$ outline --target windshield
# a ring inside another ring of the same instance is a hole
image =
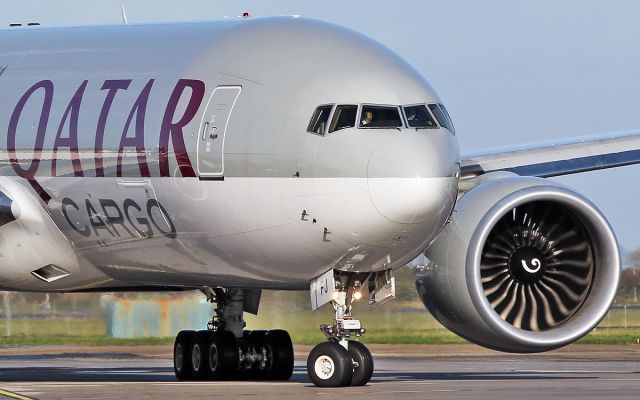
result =
[[[384,106],[372,106],[364,105],[362,109],[360,125],[361,128],[398,128],[403,126],[398,107]]]
[[[450,132],[455,133],[453,125],[444,106],[436,104],[429,104],[429,108],[437,120],[440,125],[441,126],[449,130]]]
[[[437,125],[427,109],[425,105],[416,105],[414,106],[407,106],[403,107],[404,112],[407,120],[408,126],[412,128],[431,128],[429,129],[437,128]]]
[[[324,135],[328,121],[331,110],[333,106],[331,105],[324,105],[318,107],[315,111],[308,126],[307,131],[310,132],[322,135]]]
[[[347,128],[355,127],[358,105],[340,105],[336,107],[330,128],[328,132],[333,132],[339,130]]]
[[[440,104],[439,105],[443,113],[447,119],[450,126],[450,128],[451,132],[455,134],[455,128],[453,124],[452,120],[449,114],[444,105]]]

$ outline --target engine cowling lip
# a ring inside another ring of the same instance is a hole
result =
[[[465,272],[471,301],[483,320],[501,336],[528,351],[543,351],[563,346],[576,340],[583,336],[596,326],[606,314],[615,295],[619,278],[620,256],[616,238],[607,220],[591,202],[582,196],[561,186],[539,185],[518,190],[504,197],[488,210],[471,236],[467,251],[466,262],[467,268]],[[579,311],[573,318],[560,326],[548,331],[533,332],[517,328],[502,319],[495,311],[484,294],[480,273],[480,263],[483,247],[491,231],[500,218],[516,206],[533,201],[555,201],[567,207],[579,215],[587,218],[587,229],[591,235],[597,227],[596,233],[603,246],[595,251],[599,253],[595,258],[600,258],[606,253],[610,257],[603,262],[609,263],[599,271],[607,276],[598,277],[599,287],[582,306],[589,304],[590,309],[586,312]]]

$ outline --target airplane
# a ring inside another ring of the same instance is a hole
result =
[[[367,292],[370,304],[382,304],[395,296],[393,272],[423,254],[430,262],[416,270],[416,288],[426,308],[449,330],[478,345],[505,352],[532,353],[556,349],[578,340],[596,326],[612,304],[620,274],[620,253],[616,238],[604,215],[588,199],[568,187],[544,178],[639,163],[638,134],[627,133],[460,156],[454,125],[442,101],[423,75],[392,51],[368,37],[344,27],[305,18],[275,17],[208,22],[78,27],[11,26],[0,31],[0,290],[43,292],[160,291],[201,290],[215,306],[215,315],[205,329],[177,333],[172,360],[177,379],[248,379],[289,380],[294,367],[292,337],[285,330],[247,331],[243,313],[258,313],[262,290],[309,291],[312,310],[331,303],[334,315],[321,328],[328,340],[314,347],[306,361],[310,381],[320,387],[359,386],[368,383],[375,367],[370,351],[357,339],[366,332],[351,306]]]

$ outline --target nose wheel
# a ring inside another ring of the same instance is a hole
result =
[[[348,386],[351,381],[353,373],[353,364],[349,352],[343,347],[337,343],[331,342],[325,342],[314,347],[309,355],[307,362],[307,368],[308,374],[311,380],[316,386],[323,387],[337,387]]]
[[[329,341],[315,346],[310,353],[307,360],[307,371],[310,379],[317,387],[365,386],[370,380],[374,370],[374,361],[372,355],[365,345],[357,341],[348,339],[353,336],[359,337],[365,333],[359,320],[353,317],[351,306],[353,299],[360,297],[354,295],[354,290],[360,288],[360,282],[353,277],[347,277],[346,282],[337,282],[336,289],[332,296],[331,303],[335,312],[334,322],[331,326],[323,324],[320,328]]]
[[[352,376],[350,386],[364,386],[369,382],[373,374],[374,368],[374,363],[372,355],[366,346],[360,342],[354,341],[348,341],[348,351],[353,363],[354,367]]]
[[[325,342],[318,345],[313,348],[307,360],[307,368],[308,374],[311,380],[316,386],[325,387],[364,386],[369,382],[372,376],[374,368],[373,358],[370,352],[362,343],[354,341],[348,341],[348,349],[345,349],[340,343],[334,342]]]

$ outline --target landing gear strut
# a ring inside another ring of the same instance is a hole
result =
[[[292,375],[294,358],[292,342],[288,332],[281,330],[259,331],[244,331],[246,324],[243,318],[244,311],[256,311],[259,300],[259,292],[240,289],[213,289],[205,291],[209,300],[216,303],[215,316],[209,324],[207,330],[197,331],[182,331],[177,335],[174,346],[174,369],[177,380],[223,380],[227,379],[278,380],[288,380]]]
[[[352,316],[352,301],[361,296],[360,291],[361,281],[357,275],[340,276],[335,283],[335,291],[330,302],[335,310],[333,325],[322,324],[320,328],[329,341],[315,346],[310,353],[307,360],[307,369],[310,379],[316,386],[325,387],[358,386],[366,385],[372,377],[374,366],[373,358],[366,346],[359,342],[348,339],[353,336],[359,337],[365,333],[359,320]]]

